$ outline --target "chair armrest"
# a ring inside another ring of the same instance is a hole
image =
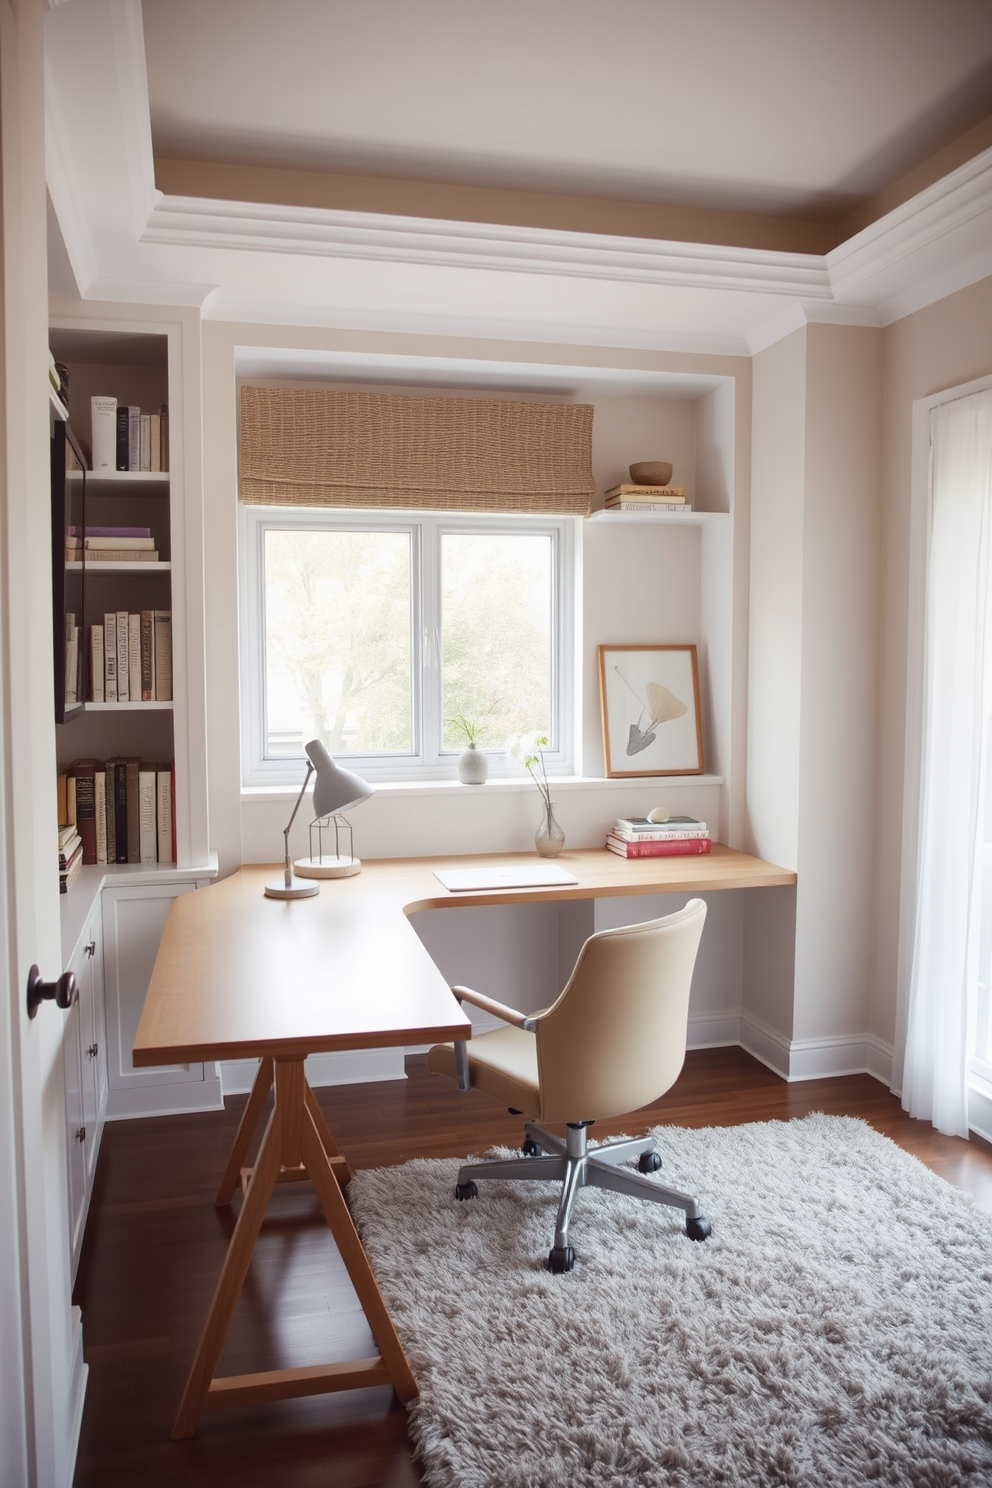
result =
[[[451,990],[460,1004],[466,1002],[504,1021],[527,1031],[533,1031],[535,1026],[534,1018],[523,1014],[516,1010],[470,988],[463,986],[454,986]]]

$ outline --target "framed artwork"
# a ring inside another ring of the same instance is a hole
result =
[[[598,647],[605,762],[607,777],[702,773],[704,767],[696,647],[692,645],[631,645]]]

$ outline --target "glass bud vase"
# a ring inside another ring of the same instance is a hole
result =
[[[565,840],[564,833],[555,816],[554,802],[545,805],[535,837],[535,846],[538,854],[544,857],[555,857],[562,852]]]

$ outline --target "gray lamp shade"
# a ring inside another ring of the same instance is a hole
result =
[[[373,787],[360,776],[337,764],[321,741],[313,739],[305,747],[305,751],[314,768],[315,780],[313,795],[313,809],[316,820],[345,810],[367,799],[373,792]]]

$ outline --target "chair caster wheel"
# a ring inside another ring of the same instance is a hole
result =
[[[656,1150],[640,1154],[637,1166],[641,1174],[648,1174],[658,1171],[662,1166],[662,1159]]]
[[[465,1183],[458,1183],[455,1188],[455,1198],[461,1201],[477,1198],[478,1194],[477,1185],[472,1179]]]
[[[543,1152],[543,1147],[533,1139],[528,1137],[522,1142],[521,1151],[525,1156],[532,1157],[541,1156]]]
[[[703,1215],[698,1218],[686,1218],[686,1234],[692,1241],[703,1241],[712,1234],[712,1228],[710,1222]]]
[[[548,1269],[555,1274],[559,1274],[571,1271],[575,1263],[575,1253],[571,1246],[564,1247],[553,1247],[549,1253],[548,1262]]]

